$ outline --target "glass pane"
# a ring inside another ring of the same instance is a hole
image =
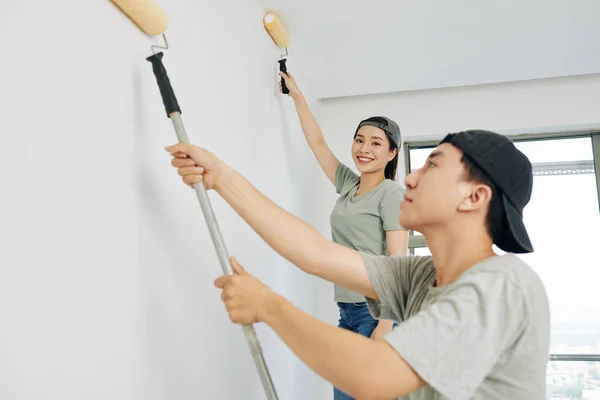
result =
[[[596,362],[579,362],[557,361],[549,361],[546,375],[547,393],[546,398],[555,400],[562,399],[593,400],[600,400],[600,363]]]
[[[536,176],[531,200],[524,213],[524,220],[535,250],[532,254],[519,255],[539,274],[547,289],[552,313],[552,330],[551,353],[600,353],[600,298],[597,287],[600,280],[600,260],[597,250],[600,240],[600,218],[596,188],[595,174],[582,175],[552,176]]]
[[[414,248],[414,255],[423,256],[431,255],[431,253],[428,247],[422,247],[420,248]]]
[[[533,254],[519,255],[539,274],[547,289],[550,303],[552,324],[551,341],[551,353],[565,354],[582,353],[600,353],[600,298],[597,294],[597,283],[600,279],[600,259],[595,251],[600,241],[600,219],[595,174],[535,176],[531,201],[524,211],[524,220],[535,250]],[[575,138],[519,143],[515,145],[528,156],[532,162],[547,162],[593,160],[591,138]]]
[[[420,168],[424,165],[427,158],[432,151],[436,147],[429,147],[431,148],[413,149],[409,150],[410,158],[410,170],[412,171]]]
[[[515,147],[525,153],[533,164],[549,162],[583,161],[588,160],[593,160],[593,151],[590,137],[585,137],[581,138],[562,139],[546,140],[540,140],[520,142],[515,142]]]
[[[582,161],[593,160],[593,154],[590,137],[585,137],[581,138],[576,138],[545,140],[534,140],[530,141],[514,142],[515,146],[529,157],[533,164],[552,162]],[[410,149],[410,165],[411,171],[419,168],[423,166],[428,155],[432,152],[435,147],[427,147],[429,148]]]

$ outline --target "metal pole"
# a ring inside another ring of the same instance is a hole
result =
[[[181,118],[181,111],[176,98],[165,69],[161,60],[164,53],[157,53],[146,59],[152,63],[154,73],[156,77],[167,115],[172,121],[178,139],[180,143],[191,144]],[[193,185],[207,224],[215,248],[223,271],[227,275],[235,274],[229,260],[229,256],[204,184],[202,182]],[[256,332],[253,325],[244,325],[243,330],[251,351],[252,355],[268,400],[278,400],[278,398],[258,340]]]
[[[208,226],[223,272],[228,275],[233,275],[234,273],[229,260],[229,256],[207,193],[203,183],[197,183],[193,185]],[[277,400],[277,395],[270,374],[263,356],[262,350],[253,325],[244,325],[243,329],[248,342],[265,391],[269,400]],[[169,115],[175,129],[179,142],[186,144],[190,143],[179,112],[174,112]]]

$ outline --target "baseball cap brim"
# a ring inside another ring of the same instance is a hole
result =
[[[502,194],[502,201],[506,219],[506,223],[503,228],[504,232],[500,234],[496,244],[499,248],[507,252],[516,253],[530,253],[534,251],[529,236],[525,227],[522,215],[519,212],[512,204],[504,194]]]

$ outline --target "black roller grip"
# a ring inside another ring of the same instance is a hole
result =
[[[169,79],[165,68],[162,62],[163,53],[160,52],[146,58],[146,59],[152,63],[153,70],[158,84],[168,118],[172,112],[181,112],[181,111]]]
[[[278,61],[280,65],[280,71],[286,74],[287,75],[286,59],[280,59],[282,60],[278,60]],[[285,82],[284,78],[283,77],[281,78],[282,92],[284,94],[289,94],[289,90],[286,85]]]

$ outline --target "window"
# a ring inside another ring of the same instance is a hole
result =
[[[431,252],[430,252],[428,247],[416,247],[418,248],[414,248],[414,252],[413,253],[414,255],[425,256],[431,256]]]
[[[576,137],[569,136],[555,137],[513,137],[514,145],[528,156],[533,165],[534,181],[532,197],[524,212],[524,220],[534,247],[534,253],[519,255],[537,272],[544,283],[549,297],[551,313],[551,356],[547,372],[548,395],[556,398],[591,399],[600,399],[600,297],[597,290],[600,279],[600,170],[600,133],[590,133]],[[407,143],[407,172],[420,168],[437,143]],[[431,255],[424,239],[418,232],[411,232],[411,253],[417,255]]]
[[[547,367],[546,379],[547,389],[547,398],[552,399],[568,399],[587,400],[600,399],[600,362],[566,361],[558,361],[550,360]]]

